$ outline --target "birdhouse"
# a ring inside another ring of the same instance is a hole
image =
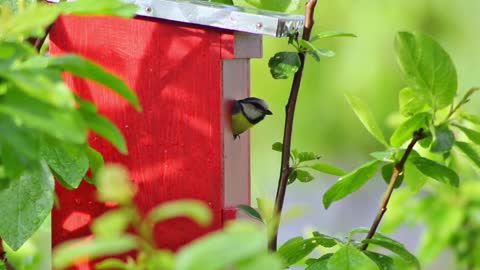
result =
[[[231,100],[248,97],[250,88],[250,59],[262,57],[262,35],[279,37],[284,36],[290,31],[297,31],[303,27],[303,17],[197,1],[149,0],[135,1],[138,6],[138,16],[132,19],[104,16],[61,16],[50,31],[50,50],[52,54],[77,53],[101,65],[107,70],[121,77],[137,93],[144,112],[138,112],[124,100],[96,83],[65,74],[65,79],[70,87],[83,97],[96,103],[100,112],[114,122],[125,135],[129,150],[128,155],[123,155],[103,139],[93,134],[89,138],[91,145],[102,153],[106,162],[120,163],[127,167],[137,190],[135,201],[140,211],[145,212],[163,202],[185,198],[202,200],[208,204],[214,215],[213,224],[205,230],[186,218],[178,218],[158,225],[155,229],[155,238],[158,246],[174,250],[186,243],[208,232],[222,227],[225,221],[237,217],[236,205],[250,203],[250,157],[248,132],[235,141],[231,131]],[[57,245],[63,241],[88,235],[90,222],[110,207],[95,200],[95,186],[84,182],[76,190],[67,190],[57,184],[57,191],[60,207],[53,210],[52,219],[53,246]]]

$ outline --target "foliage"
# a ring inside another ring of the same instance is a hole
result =
[[[232,222],[222,230],[198,239],[183,247],[175,255],[170,251],[156,247],[153,237],[153,227],[158,223],[176,217],[182,216],[190,218],[202,226],[209,226],[212,219],[212,213],[204,202],[192,200],[179,200],[162,204],[152,209],[144,216],[140,215],[133,202],[134,189],[124,168],[117,165],[105,165],[98,174],[98,200],[103,201],[119,201],[118,207],[102,215],[95,220],[91,228],[94,233],[94,239],[89,237],[67,241],[58,246],[54,251],[54,257],[53,264],[56,269],[63,269],[72,265],[76,259],[87,256],[92,259],[108,255],[114,255],[134,250],[139,253],[134,257],[127,257],[126,261],[111,258],[102,260],[96,264],[96,269],[161,269],[193,270],[198,269],[214,270],[232,267],[236,269],[281,269],[282,264],[280,259],[275,255],[266,253],[265,245],[267,236],[265,227],[251,222],[243,221]],[[128,227],[133,227],[136,234],[126,231]],[[120,190],[124,192],[112,192]]]
[[[140,111],[140,106],[134,93],[123,81],[96,64],[77,55],[48,56],[38,53],[26,38],[45,36],[45,28],[53,23],[60,13],[105,14],[132,16],[137,7],[112,0],[93,5],[92,0],[82,0],[56,5],[31,4],[27,6],[17,5],[15,14],[8,5],[1,6],[0,33],[0,131],[0,160],[0,201],[3,205],[2,218],[0,222],[0,237],[15,251],[38,229],[50,212],[54,202],[54,177],[67,188],[77,188],[90,167],[95,172],[103,163],[102,156],[87,144],[87,131],[92,130],[111,142],[123,153],[127,152],[125,141],[117,127],[106,118],[98,114],[95,105],[79,97],[63,82],[62,73],[66,71],[83,78],[89,79],[106,86],[126,99]]]
[[[337,239],[338,246],[334,252],[324,254],[320,257],[306,260],[307,269],[394,269],[394,260],[389,255],[368,251],[368,245],[379,246],[394,253],[419,270],[420,264],[417,258],[400,243],[376,232],[378,225],[381,221],[393,189],[401,187],[404,181],[412,192],[417,192],[425,186],[432,186],[458,194],[461,170],[454,162],[457,156],[456,148],[472,161],[475,166],[479,164],[478,144],[480,140],[479,131],[471,128],[477,123],[478,117],[472,114],[461,112],[462,107],[468,102],[478,88],[471,88],[458,102],[454,101],[457,91],[457,76],[455,67],[448,53],[430,36],[421,33],[399,32],[395,40],[395,48],[399,65],[408,86],[401,91],[399,96],[400,110],[405,119],[398,127],[387,141],[368,106],[359,98],[348,95],[347,99],[355,113],[367,130],[385,149],[371,154],[373,159],[349,173],[342,173],[340,179],[324,193],[323,200],[325,208],[356,191],[371,179],[381,167],[383,179],[389,184],[377,216],[369,230],[353,230],[345,243]],[[445,239],[441,242],[434,240],[446,217],[438,213],[425,215],[431,238],[422,242],[426,245],[422,250],[428,253],[450,244],[456,250],[458,260],[472,269],[478,263],[473,252],[466,251],[475,248],[477,236],[476,227],[471,212],[464,214],[452,209],[451,225]],[[314,238],[295,237],[287,241],[276,252],[283,257],[286,267],[305,259],[320,243]],[[295,160],[301,155],[294,149],[290,155],[292,164],[290,184],[297,178],[304,183],[313,180],[313,176],[296,169],[302,161]],[[278,70],[283,66],[277,65],[274,73],[271,59],[269,66],[275,79],[288,77],[292,70],[284,67],[282,76],[278,76]],[[308,50],[310,54],[315,54],[315,49],[303,40],[295,45]],[[369,233],[361,242],[351,241],[352,235],[360,232]],[[433,200],[443,201],[433,195],[419,200],[430,206]],[[307,160],[315,160],[317,155],[303,151],[302,156],[308,156]],[[271,149],[281,152],[283,148],[280,143],[275,143]],[[426,184],[429,178],[450,187],[446,188],[434,183]],[[430,211],[424,209],[416,212],[424,215]],[[417,141],[421,148],[414,151]],[[295,38],[290,38],[290,43],[295,42]],[[469,202],[465,207],[472,209]]]

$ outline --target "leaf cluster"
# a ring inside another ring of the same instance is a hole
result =
[[[94,235],[93,239],[89,237],[72,240],[64,243],[55,248],[53,262],[55,269],[64,269],[72,265],[78,258],[87,257],[91,259],[120,254],[130,251],[137,251],[136,257],[129,256],[124,260],[112,258],[102,260],[95,265],[96,269],[157,270],[194,270],[199,269],[212,270],[223,269],[231,267],[242,270],[259,269],[269,269],[278,270],[282,269],[282,260],[277,256],[266,252],[265,245],[267,236],[265,228],[249,221],[238,221],[228,224],[223,230],[215,232],[194,241],[184,246],[175,254],[171,251],[157,247],[153,238],[153,230],[156,224],[177,217],[188,217],[204,228],[212,223],[212,214],[210,208],[202,201],[184,199],[161,204],[153,208],[144,215],[140,214],[133,202],[134,189],[125,169],[117,165],[107,165],[100,170],[97,178],[98,188],[98,197],[100,201],[115,201],[119,203],[118,207],[95,219],[91,226]],[[127,228],[133,228],[133,233]]]
[[[94,63],[82,57],[72,54],[57,56],[48,56],[38,53],[26,39],[45,35],[44,29],[54,21],[60,13],[91,14],[106,14],[132,16],[135,9],[119,1],[113,0],[103,1],[99,4],[89,0],[82,0],[55,5],[32,4],[26,7],[18,8],[18,13],[14,13],[6,6],[1,6],[0,27],[0,193],[0,202],[3,206],[2,215],[0,222],[0,237],[14,250],[18,249],[40,226],[52,209],[54,198],[54,177],[66,188],[76,188],[85,176],[89,167],[94,175],[103,164],[103,159],[100,153],[88,145],[87,134],[90,129],[110,142],[121,152],[126,154],[127,148],[123,136],[117,127],[105,117],[99,114],[94,104],[78,96],[63,82],[62,73],[67,72],[82,78],[92,80],[109,88],[127,100],[140,111],[140,106],[135,94],[121,79]]]

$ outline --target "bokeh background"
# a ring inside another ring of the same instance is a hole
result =
[[[304,151],[312,151],[321,154],[323,161],[332,163],[349,171],[369,160],[369,153],[382,150],[382,146],[364,129],[349,106],[344,95],[348,93],[355,95],[367,102],[386,135],[390,136],[397,121],[398,93],[405,85],[396,61],[393,45],[394,37],[398,31],[416,31],[428,33],[441,43],[451,56],[457,68],[459,84],[459,97],[471,87],[480,85],[480,37],[480,18],[477,14],[480,10],[480,1],[406,0],[373,1],[369,0],[340,0],[336,1],[319,1],[316,10],[316,22],[313,32],[333,30],[356,33],[357,38],[340,38],[321,41],[315,44],[334,50],[337,56],[331,58],[324,58],[318,63],[308,57],[296,109],[292,147]],[[317,173],[314,182],[306,183],[296,182],[288,187],[286,198],[286,208],[303,209],[303,213],[293,218],[286,217],[281,227],[280,242],[294,236],[300,235],[313,228],[322,232],[342,236],[354,227],[369,227],[375,215],[386,185],[378,176],[359,191],[334,204],[326,212],[322,204],[323,193],[335,182],[336,178]],[[274,113],[251,131],[252,202],[258,197],[274,199],[280,167],[280,154],[271,150],[271,144],[282,140],[285,108],[292,80],[273,80],[267,66],[269,58],[277,51],[290,50],[286,40],[264,37],[264,58],[252,61],[252,95],[266,99]],[[392,235],[404,243],[412,251],[416,251],[423,227],[404,225]],[[441,254],[441,259],[429,264],[427,269],[456,269],[448,251]],[[466,106],[470,111],[479,113],[479,97]],[[402,211],[402,209],[389,209],[389,211]]]

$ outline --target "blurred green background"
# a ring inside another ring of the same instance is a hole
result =
[[[345,93],[356,95],[368,103],[376,118],[388,136],[392,133],[398,107],[398,92],[405,85],[396,62],[393,46],[394,37],[398,31],[420,31],[432,35],[450,54],[457,68],[459,83],[459,97],[471,87],[480,85],[480,55],[477,51],[480,47],[480,19],[477,15],[480,8],[480,1],[452,1],[432,0],[428,1],[398,0],[383,1],[353,0],[319,1],[316,10],[316,18],[313,34],[322,31],[334,30],[355,33],[359,38],[340,38],[322,41],[317,45],[335,50],[336,56],[332,58],[325,58],[319,63],[308,57],[298,101],[294,124],[293,147],[303,151],[313,151],[321,155],[323,160],[337,165],[349,171],[369,160],[368,153],[383,149],[363,127],[350,108],[344,96]],[[378,177],[356,193],[333,205],[327,212],[323,208],[322,197],[327,187],[331,186],[337,178],[318,174],[314,181],[307,184],[296,182],[287,188],[286,207],[302,206],[306,209],[301,216],[286,221],[281,228],[280,241],[303,233],[306,228],[312,227],[323,232],[342,235],[355,227],[369,227],[376,213],[381,196],[386,186]],[[274,113],[251,131],[252,202],[258,197],[274,199],[279,172],[280,154],[271,150],[272,143],[282,140],[285,108],[292,80],[275,80],[270,76],[267,64],[270,57],[277,51],[290,50],[286,40],[264,37],[264,58],[252,60],[252,95],[266,99]],[[421,228],[404,226],[393,235],[414,251],[421,236]],[[440,261],[430,265],[429,269],[454,269],[447,251]],[[478,113],[479,98],[474,99],[468,106],[469,111]],[[392,211],[403,211],[400,209],[388,209]]]

